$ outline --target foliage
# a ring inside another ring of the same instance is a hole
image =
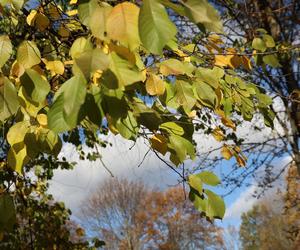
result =
[[[284,202],[285,206],[284,209],[285,223],[287,226],[287,237],[288,239],[293,241],[295,245],[299,245],[300,243],[300,178],[298,174],[296,165],[292,165],[289,169],[286,179],[287,186],[287,190],[285,195],[284,198]]]
[[[261,201],[250,210],[242,215],[242,222],[240,228],[240,237],[243,250],[262,249],[276,249],[280,250],[291,249],[298,249],[299,243],[298,245],[296,237],[294,234],[293,238],[289,237],[291,226],[287,223],[288,217],[283,212],[283,200],[281,195],[279,198],[274,197],[271,199],[266,199],[266,198]],[[295,225],[298,221],[294,221]]]
[[[82,216],[81,220],[83,225],[89,233],[105,240],[107,249],[160,249],[171,250],[188,249],[221,249],[223,242],[221,229],[208,222],[200,216],[199,212],[186,200],[184,191],[182,187],[170,188],[165,191],[157,191],[149,189],[142,182],[131,182],[124,179],[110,179],[97,188],[82,205]]]
[[[48,156],[56,158],[61,149],[62,140],[71,142],[81,149],[83,142],[96,151],[98,143],[105,145],[99,138],[99,133],[106,135],[108,131],[134,141],[139,137],[144,137],[153,151],[168,158],[177,167],[187,159],[195,159],[196,155],[193,135],[196,127],[214,136],[215,140],[222,141],[234,133],[236,126],[233,116],[237,116],[244,120],[250,121],[257,110],[264,116],[266,125],[272,127],[273,113],[270,108],[272,101],[261,88],[250,82],[244,80],[242,75],[238,74],[243,67],[250,72],[253,63],[269,67],[278,67],[277,58],[272,52],[274,44],[271,36],[264,31],[258,31],[257,40],[252,43],[257,52],[243,53],[236,48],[228,47],[222,36],[212,32],[223,33],[222,24],[217,12],[206,0],[175,2],[160,0],[128,1],[101,1],[91,0],[26,2],[1,0],[0,4],[1,22],[0,52],[1,76],[0,80],[1,94],[1,108],[0,118],[5,128],[4,137],[9,146],[5,152],[1,168],[5,171],[14,171],[20,179],[37,158]],[[196,176],[198,186],[193,185],[190,196],[201,213],[211,219],[224,216],[224,203],[221,198],[208,189],[201,189],[207,180]],[[247,158],[236,144],[238,140],[234,139],[224,145],[225,158],[235,157],[239,166],[245,166]],[[189,38],[183,39],[188,30],[182,30],[177,24],[181,19],[198,32]],[[88,159],[94,160],[101,155],[97,153],[87,155]],[[262,61],[256,60],[265,50],[273,56],[264,55]],[[7,193],[11,189],[1,180]],[[192,175],[187,182],[194,183]],[[46,172],[47,165],[41,164]],[[184,182],[189,178],[183,176]]]

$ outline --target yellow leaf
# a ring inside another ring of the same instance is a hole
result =
[[[98,83],[98,79],[100,79],[102,75],[103,71],[102,73],[102,70],[99,70],[95,71],[92,77],[93,84],[97,85]]]
[[[114,126],[112,117],[111,116],[107,114],[106,117],[106,118],[108,122],[108,126],[111,132],[116,135],[116,134],[120,133],[119,132],[115,126]]]
[[[160,134],[158,134],[154,135],[151,139],[150,137],[151,147],[154,149],[159,152],[163,155],[165,155],[167,151],[167,140],[164,136]]]
[[[154,74],[150,74],[150,75],[146,82],[146,89],[149,95],[163,95],[165,91],[165,84],[163,80],[158,76]]]
[[[70,3],[68,4],[73,5],[77,4],[77,0],[70,0]]]
[[[41,13],[38,13],[36,16],[35,22],[35,26],[41,31],[45,31],[50,24],[50,22],[48,18],[48,17]]]
[[[222,55],[215,55],[215,64],[214,64],[215,66],[224,67],[228,66],[229,62],[230,62],[230,58],[228,56]]]
[[[238,164],[243,167],[246,165],[246,158],[244,157],[242,157],[238,155],[237,154],[236,159]]]
[[[116,5],[113,9],[108,17],[107,22],[107,31],[108,37],[114,40],[118,40],[120,42],[125,46],[132,50],[136,49],[140,44],[139,32],[138,28],[139,8],[135,4],[127,2],[123,2],[123,3]]]
[[[52,72],[50,73],[62,75],[64,72],[64,65],[61,61],[55,60],[57,61],[49,61],[45,62],[47,70],[49,70]]]
[[[31,10],[29,14],[26,19],[27,24],[31,26],[35,26],[34,25],[37,15],[37,11],[35,10]]]
[[[195,118],[197,114],[196,110],[192,110],[188,115],[188,117],[193,119],[194,118]]]
[[[48,123],[47,115],[43,114],[38,114],[36,118],[38,122],[42,127],[46,127]]]
[[[207,39],[215,44],[221,45],[222,43],[223,45],[223,42],[220,36],[216,34],[213,34],[209,35]]]
[[[225,117],[222,117],[221,120],[224,125],[233,129],[234,130],[236,130],[236,126],[234,122],[230,119]]]
[[[69,16],[73,16],[78,14],[78,10],[76,9],[68,11],[65,13]]]
[[[227,160],[229,160],[233,155],[233,153],[231,149],[225,144],[222,148],[221,153],[223,157]]]
[[[222,131],[219,127],[218,127],[214,129],[212,133],[212,134],[217,141],[222,141],[224,139],[224,135]]]

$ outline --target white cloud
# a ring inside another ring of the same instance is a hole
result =
[[[138,139],[136,143],[123,139],[119,136],[112,135],[107,138],[113,145],[106,148],[98,147],[102,156],[102,160],[115,177],[125,177],[129,179],[136,180],[140,179],[150,186],[157,186],[163,188],[168,186],[177,184],[177,177],[172,170],[171,170],[151,152],[148,153],[140,167],[138,167],[148,150],[147,146],[142,139]],[[60,157],[65,156],[68,160],[78,162],[73,171],[67,170],[56,170],[52,181],[51,182],[49,192],[53,194],[56,199],[64,201],[69,208],[75,213],[78,207],[91,192],[106,179],[112,178],[107,170],[103,166],[100,160],[93,162],[80,160],[75,148],[72,144],[64,144]],[[89,151],[86,147],[84,151]]]

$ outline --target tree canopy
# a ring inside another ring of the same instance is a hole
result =
[[[36,166],[34,161],[42,159],[41,167],[51,179],[53,167],[50,162],[57,162],[56,167],[72,168],[72,164],[57,159],[64,142],[73,143],[85,158],[92,160],[101,157],[97,145],[106,146],[105,136],[109,133],[119,134],[126,139],[134,141],[138,138],[144,138],[150,149],[170,167],[174,170],[188,159],[195,160],[197,142],[193,138],[195,131],[201,130],[222,144],[222,156],[226,159],[235,158],[238,166],[245,167],[247,159],[240,147],[240,142],[234,133],[239,121],[251,121],[256,111],[262,115],[266,126],[273,127],[274,113],[271,108],[272,101],[263,88],[247,77],[257,65],[265,69],[276,69],[281,66],[280,58],[290,50],[289,46],[276,43],[269,29],[254,29],[252,37],[245,39],[233,38],[235,43],[228,43],[226,33],[217,10],[205,0],[170,1],[166,0],[120,1],[73,0],[69,1],[12,1],[0,0],[0,64],[1,68],[0,87],[0,118],[3,129],[1,155],[1,187],[0,206],[4,212],[0,214],[1,229],[12,224],[12,220],[7,221],[5,215],[9,211],[13,211],[17,182],[25,179]],[[189,197],[199,211],[210,220],[223,217],[225,212],[224,200],[209,188],[221,184],[219,179],[213,172],[204,171],[187,176],[181,175],[182,180],[190,185]],[[84,143],[93,151],[85,156],[81,149]]]

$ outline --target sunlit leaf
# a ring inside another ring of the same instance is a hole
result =
[[[140,42],[138,26],[139,8],[134,4],[128,2],[124,2],[117,5],[113,8],[108,17],[107,22],[107,34],[111,39],[120,41],[123,45],[133,50],[139,46]]]
[[[145,48],[151,52],[155,54],[161,54],[164,47],[169,41],[173,39],[177,32],[176,27],[170,20],[166,11],[163,5],[157,0],[144,0],[140,11],[139,20],[139,30],[140,38]]]

